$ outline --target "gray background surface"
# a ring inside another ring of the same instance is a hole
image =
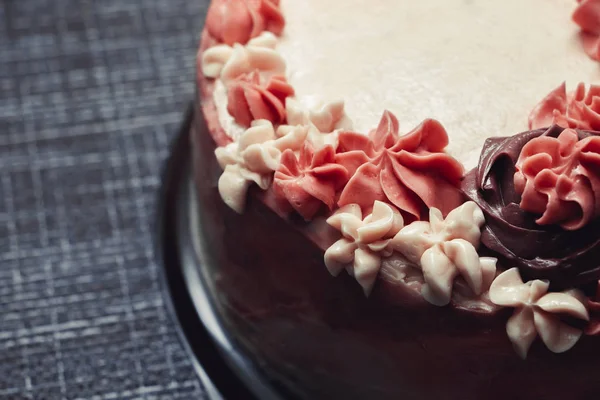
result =
[[[193,96],[195,51],[207,0],[0,0],[0,399],[183,399],[202,398],[203,391],[167,313],[158,280],[159,270],[152,247],[153,226],[161,168],[186,107]]]

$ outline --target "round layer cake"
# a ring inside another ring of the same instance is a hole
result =
[[[600,0],[421,1],[212,0],[198,55],[198,107],[192,137],[195,179],[207,240],[216,261],[210,266],[219,312],[234,338],[281,391],[296,399],[419,399],[592,398],[600,392],[600,384],[593,376],[599,347],[600,192],[600,88],[592,84],[600,80]]]

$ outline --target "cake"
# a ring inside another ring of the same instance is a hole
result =
[[[403,2],[395,0],[212,0],[198,54],[198,103],[191,136],[195,181],[206,239],[214,257],[209,267],[219,312],[234,339],[281,392],[295,399],[415,399],[596,398],[600,392],[600,382],[594,378],[600,346],[600,85],[600,0],[508,0],[501,2],[462,0]]]

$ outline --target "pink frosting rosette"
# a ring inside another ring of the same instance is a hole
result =
[[[285,100],[288,96],[294,96],[294,90],[283,76],[272,76],[265,82],[263,82],[259,73],[255,71],[248,74],[241,75],[228,84],[227,88],[228,102],[227,109],[230,115],[232,115],[237,123],[245,127],[249,127],[252,121],[261,119],[270,121],[274,124],[279,124],[284,122],[286,117]]]
[[[597,286],[595,297],[587,299],[587,307],[590,313],[590,321],[584,332],[587,335],[600,335],[600,281],[598,281]]]
[[[591,58],[600,62],[600,0],[577,0],[579,4],[572,16],[573,21],[579,25],[582,31],[581,33],[581,37],[584,49]]]
[[[448,143],[447,133],[440,123],[429,118],[408,134],[399,137],[399,122],[393,114],[386,110],[378,127],[367,136],[353,132],[340,132],[336,161],[347,169],[351,178],[341,193],[338,203],[340,207],[350,204],[358,204],[368,213],[376,200],[391,203],[401,211],[407,221],[426,219],[430,208],[439,208],[445,216],[463,202],[458,188],[463,174],[463,165],[443,151]]]
[[[206,24],[208,32],[220,42],[230,45],[237,43],[245,44],[252,38],[256,37],[266,30],[278,35],[282,33],[285,23],[284,18],[279,8],[279,0],[213,0],[207,14]]]
[[[571,129],[566,129],[558,137],[542,136],[532,139],[522,149],[516,164],[517,171],[514,176],[515,189],[521,196],[520,207],[526,211],[541,215],[535,222],[540,225],[558,225],[567,230],[578,230],[600,214],[600,136],[592,136],[579,140],[577,132]]]
[[[600,86],[591,85],[587,91],[584,83],[579,83],[576,90],[569,93],[566,90],[566,84],[563,82],[562,84],[547,95],[531,112],[529,118],[529,125],[530,129],[535,129],[544,128],[556,124],[564,128],[574,128],[588,130],[600,130]]]
[[[297,158],[293,150],[287,150],[282,154],[279,167],[274,176],[274,189],[277,196],[283,199],[288,203],[306,220],[311,220],[324,204],[330,211],[334,208],[337,191],[347,182],[348,176],[347,170],[341,165],[335,163],[335,152],[331,144],[314,151],[310,142],[306,142]]]

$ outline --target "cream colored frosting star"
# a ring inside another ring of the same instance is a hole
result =
[[[220,78],[226,82],[242,74],[245,74],[257,70],[261,72],[282,75],[285,73],[286,67],[285,60],[275,49],[277,42],[277,38],[271,32],[264,32],[257,37],[250,40],[246,45],[236,44],[232,47],[224,44],[214,46],[209,48],[197,56],[201,59],[202,72],[206,77],[213,78]]]
[[[526,358],[529,349],[535,338],[539,335],[544,344],[554,353],[564,352],[573,347],[582,335],[582,331],[566,324],[560,320],[558,313],[588,321],[590,317],[585,306],[578,298],[581,294],[575,291],[555,293],[548,293],[549,282],[540,280],[536,280],[523,283],[518,268],[512,268],[499,275],[492,284],[489,292],[491,301],[497,305],[515,308],[515,312],[508,321],[506,329],[509,337],[516,351],[522,358]]]
[[[327,223],[341,232],[343,237],[325,251],[325,263],[331,275],[336,276],[344,269],[358,281],[367,296],[371,293],[376,278],[380,269],[382,258],[391,255],[392,250],[389,246],[391,239],[402,227],[404,222],[401,214],[397,209],[386,203],[375,201],[372,213],[363,218],[362,209],[356,204],[350,204],[341,208],[327,219]]]
[[[480,295],[488,289],[495,275],[496,269],[496,258],[479,257],[477,250],[480,238],[480,229],[484,222],[484,215],[478,206],[473,202],[467,202],[450,212],[445,220],[441,212],[435,208],[430,209],[430,222],[418,221],[410,224],[399,231],[393,239],[391,244],[393,248],[423,270],[424,282],[421,291],[424,298],[434,305],[443,306],[448,304],[451,298],[454,282],[457,277],[461,276],[475,295]]]
[[[279,166],[281,154],[284,150],[289,149],[296,151],[300,149],[305,141],[308,133],[308,128],[300,126],[287,130],[282,135],[278,135],[270,121],[262,120],[256,120],[240,137],[238,141],[216,149],[215,154],[220,166],[225,170],[218,181],[218,189],[224,202],[238,213],[242,213],[245,207],[247,191],[252,182],[256,183],[261,189],[266,190],[271,184],[274,172]]]
[[[308,139],[313,145],[317,149],[326,145],[331,145],[336,149],[338,145],[338,134],[339,130],[351,130],[353,126],[352,122],[346,114],[345,109],[344,101],[339,100],[326,103],[318,102],[312,107],[305,107],[298,101],[292,98],[286,98],[286,105],[287,124],[291,126],[302,125],[310,127]]]

